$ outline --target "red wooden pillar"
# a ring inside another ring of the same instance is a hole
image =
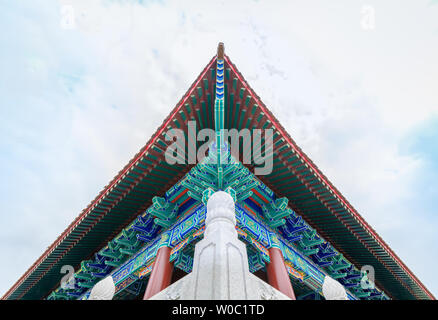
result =
[[[158,249],[153,268],[147,286],[143,300],[147,300],[170,285],[172,276],[173,268],[173,262],[169,262],[171,248],[164,246]]]
[[[293,300],[297,300],[296,299],[288,273],[286,268],[281,250],[273,247],[269,249],[270,263],[266,263],[268,281],[270,285],[278,290]]]

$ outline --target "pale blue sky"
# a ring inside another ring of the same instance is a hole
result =
[[[225,50],[264,102],[274,113],[298,144],[432,292],[438,296],[438,282],[435,277],[435,264],[438,260],[438,211],[436,207],[438,196],[438,25],[438,1],[278,1],[274,7],[271,1],[240,1],[236,2],[204,1],[86,1],[0,0],[0,171],[2,179],[0,186],[0,274],[0,295],[10,287],[146,142],[213,55],[219,41],[225,42]],[[373,28],[364,28],[364,6],[375,11]],[[66,24],[66,14],[70,8],[74,9],[74,26]]]

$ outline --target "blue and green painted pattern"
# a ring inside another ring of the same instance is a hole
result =
[[[62,299],[79,298],[99,280],[111,272],[111,267],[116,267],[112,274],[119,292],[140,278],[134,274],[142,267],[150,266],[159,246],[173,247],[171,259],[176,261],[176,267],[180,267],[187,272],[191,270],[192,260],[184,253],[184,249],[191,243],[202,236],[206,211],[205,204],[211,194],[219,189],[217,182],[217,172],[210,163],[214,158],[212,154],[195,167],[179,182],[167,192],[163,198],[155,197],[150,208],[99,252],[95,261],[83,261],[80,270],[74,275],[78,281],[78,290],[69,290],[57,289],[49,298]],[[368,297],[377,292],[361,292],[358,286],[360,279],[355,277],[359,272],[339,254],[287,206],[287,199],[277,199],[272,191],[261,182],[244,166],[230,157],[230,163],[224,166],[225,188],[236,200],[236,217],[240,238],[253,248],[256,254],[249,255],[250,268],[253,272],[262,268],[269,259],[267,248],[276,247],[281,249],[288,265],[290,274],[316,291],[320,291],[324,275],[327,274],[345,283],[347,288],[350,284],[355,294],[350,296]],[[124,255],[132,256],[121,265]],[[142,247],[140,243],[148,243]],[[133,252],[137,247],[137,253]]]

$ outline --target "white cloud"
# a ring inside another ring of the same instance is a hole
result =
[[[417,2],[402,7],[396,2],[367,2],[376,8],[376,29],[364,32],[360,25],[362,3],[345,2],[337,4],[317,1],[303,3],[238,1],[233,3],[194,1],[137,4],[133,2],[74,1],[76,30],[61,29],[61,6],[72,2],[62,0],[59,7],[33,7],[33,16],[22,16],[17,24],[27,32],[29,25],[40,25],[36,38],[27,33],[21,44],[29,54],[9,58],[11,65],[7,70],[22,69],[16,92],[26,97],[22,103],[23,110],[16,117],[7,114],[12,106],[2,107],[2,113],[9,122],[5,137],[9,152],[3,160],[12,171],[6,178],[12,185],[7,194],[27,201],[7,204],[8,214],[2,212],[0,219],[11,227],[2,242],[1,251],[11,260],[16,250],[9,243],[16,243],[23,255],[4,271],[0,291],[5,291],[27,268],[149,138],[213,55],[219,41],[224,41],[227,53],[262,99],[303,149],[359,211],[431,289],[437,293],[438,286],[431,272],[422,266],[438,261],[422,248],[435,236],[432,225],[421,210],[413,215],[412,208],[421,196],[412,186],[424,163],[419,155],[400,153],[400,147],[406,134],[437,111],[438,99],[435,88],[438,81],[436,9]],[[420,228],[409,231],[416,242],[400,235],[408,231],[413,220]],[[31,161],[14,163],[11,154]],[[32,234],[37,240],[17,236],[18,229],[21,234]],[[45,108],[36,110],[34,101]],[[20,116],[30,115],[23,124]]]

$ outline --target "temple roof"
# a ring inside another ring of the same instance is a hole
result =
[[[434,297],[392,250],[297,145],[275,117],[254,92],[229,58],[223,51],[225,63],[224,85],[225,89],[224,128],[274,129],[274,166],[272,174],[257,177],[279,196],[288,198],[290,207],[300,215],[355,266],[373,265],[376,275],[376,284],[394,299],[434,299]],[[210,61],[192,85],[146,144],[133,158],[79,215],[3,297],[3,299],[42,299],[59,285],[61,265],[79,266],[81,261],[92,256],[150,205],[154,196],[163,194],[191,169],[192,165],[168,165],[163,154],[170,142],[163,137],[170,128],[187,130],[188,120],[196,120],[198,130],[205,128],[214,129],[215,65],[216,55]],[[252,170],[254,165],[247,165]]]

